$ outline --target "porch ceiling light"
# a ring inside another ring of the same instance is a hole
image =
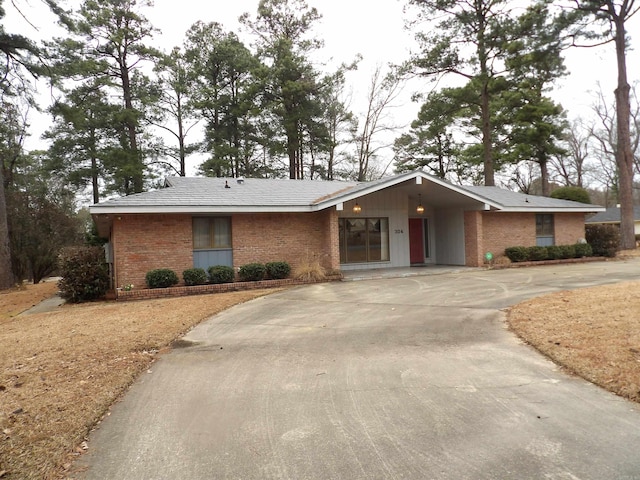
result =
[[[419,194],[419,201],[418,205],[416,209],[416,212],[419,214],[423,214],[425,210],[425,209],[421,202],[421,194]]]
[[[357,214],[361,213],[362,208],[361,207],[356,201],[355,205],[353,207],[353,211],[356,215]]]

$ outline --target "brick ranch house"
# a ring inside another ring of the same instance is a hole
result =
[[[109,239],[107,256],[112,268],[114,285],[144,285],[145,272],[157,268],[170,268],[180,275],[188,268],[221,265],[237,267],[251,262],[288,261],[293,267],[310,259],[318,259],[327,270],[343,270],[396,267],[431,264],[481,266],[488,251],[498,258],[508,246],[552,245],[573,244],[585,237],[585,214],[603,211],[603,207],[512,192],[495,187],[456,186],[418,170],[370,182],[363,183],[331,181],[170,177],[162,189],[110,200],[91,206],[90,211],[101,235]]]

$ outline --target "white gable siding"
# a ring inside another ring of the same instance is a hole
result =
[[[438,209],[435,213],[435,223],[434,228],[437,247],[436,252],[436,263],[444,265],[465,265],[464,211],[460,209]]]
[[[354,214],[352,209],[356,201],[344,203],[344,210],[339,211],[339,216],[348,218],[361,217],[365,218],[374,217],[385,217],[389,219],[389,245],[390,261],[377,263],[344,264],[340,266],[342,270],[389,267],[402,267],[409,266],[409,233],[407,212],[408,208],[407,194],[399,189],[387,189],[356,200],[363,210],[359,215]]]

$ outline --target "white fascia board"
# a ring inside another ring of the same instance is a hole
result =
[[[311,206],[156,206],[92,206],[88,208],[92,215],[107,214],[213,214],[254,213],[306,213],[319,210]]]
[[[590,208],[574,207],[526,207],[505,207],[498,209],[503,212],[520,213],[587,213],[602,212],[606,210],[604,207],[594,207]]]

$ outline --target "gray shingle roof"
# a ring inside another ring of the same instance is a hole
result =
[[[503,189],[497,187],[479,186],[464,186],[463,189],[487,199],[490,203],[494,203],[505,208],[556,208],[561,209],[584,208],[595,207],[599,209],[603,208],[596,205],[589,205],[578,202],[547,197],[524,194]]]
[[[91,207],[91,213],[151,213],[178,212],[201,213],[261,212],[298,212],[320,210],[399,184],[415,184],[417,178],[439,185],[443,193],[449,191],[498,210],[513,211],[564,211],[595,212],[603,207],[564,200],[522,194],[494,187],[466,186],[457,186],[419,171],[414,171],[370,182],[356,182],[278,179],[246,179],[242,182],[232,178],[190,177],[170,177],[165,182],[165,187],[157,190],[109,200]]]
[[[619,223],[621,218],[620,207],[609,207],[604,212],[600,212],[590,217],[586,221],[586,223]],[[634,221],[640,221],[640,206],[634,206]]]
[[[95,211],[115,209],[130,209],[137,208],[144,212],[161,208],[182,208],[200,211],[207,209],[214,211],[231,211],[239,207],[244,210],[254,210],[274,208],[285,209],[307,208],[323,200],[329,199],[342,191],[347,190],[358,184],[354,182],[338,182],[303,180],[269,179],[246,179],[242,182],[232,178],[190,177],[169,177],[165,183],[165,187],[158,190],[111,199],[91,207]]]

